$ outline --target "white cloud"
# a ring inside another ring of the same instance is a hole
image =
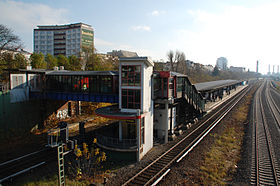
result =
[[[44,25],[51,24],[51,25],[68,23],[66,16],[68,10],[61,8],[54,8],[38,3],[31,3],[19,2],[7,0],[0,0],[0,10],[1,14],[0,19],[0,23],[5,25],[8,27],[13,29],[20,37],[24,42],[26,47],[31,51],[33,38],[32,36],[34,27],[35,29],[37,25]]]
[[[134,26],[131,28],[135,31],[149,31],[152,29],[148,26],[142,25],[137,25],[139,26]]]
[[[167,12],[163,11],[155,10],[153,11],[152,11],[151,15],[154,16],[158,16],[162,14],[165,14]]]
[[[259,60],[261,72],[266,72],[268,64],[277,64],[280,60],[279,52],[278,52],[280,40],[280,25],[277,23],[280,16],[280,2],[276,2],[267,4],[250,8],[239,6],[227,6],[222,13],[211,13],[200,10],[192,10],[187,12],[193,18],[194,26],[192,30],[186,29],[176,30],[176,39],[172,42],[168,43],[168,46],[184,51],[189,58],[198,62],[206,64],[208,63],[215,64],[217,58],[221,56],[226,56],[231,66],[243,66],[255,71],[256,61]]]

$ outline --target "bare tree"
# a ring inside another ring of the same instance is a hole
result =
[[[169,70],[173,71],[174,69],[174,61],[175,61],[174,57],[174,53],[171,49],[169,52],[168,50],[167,56],[168,60],[170,63],[171,69]]]
[[[176,68],[176,72],[179,72],[185,74],[186,72],[186,58],[184,52],[181,52],[177,50],[175,56],[175,60],[177,64]]]
[[[175,53],[171,50],[167,53],[168,61],[169,62],[171,67],[170,70],[173,71],[179,72],[185,74],[187,69],[185,61],[186,61],[186,58],[184,52],[181,52],[177,50]]]
[[[16,49],[21,48],[22,44],[20,38],[18,36],[14,34],[12,30],[1,24],[0,25],[0,53],[5,49],[11,50],[15,50]]]

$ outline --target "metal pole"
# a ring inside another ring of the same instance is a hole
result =
[[[136,126],[137,128],[137,162],[141,161],[140,160],[140,118],[141,114],[140,113],[140,109],[138,109],[137,112]]]

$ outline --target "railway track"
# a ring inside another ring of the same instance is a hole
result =
[[[198,124],[196,129],[195,129],[167,151],[161,155],[147,166],[139,172],[124,183],[123,185],[156,185],[161,179],[164,176],[169,172],[172,164],[180,162],[204,137],[225,117],[244,96],[248,92],[250,88],[246,87],[248,88],[242,90],[239,94],[236,95],[230,100],[219,108],[215,109],[215,113],[213,115],[209,115]]]
[[[56,153],[56,149],[44,148],[44,149],[25,155],[18,158],[1,163],[0,164],[0,184],[10,180],[17,176],[25,173],[35,168],[43,165],[48,163],[50,161],[57,157]]]
[[[252,157],[251,180],[251,184],[260,185],[280,185],[280,171],[279,167],[275,153],[272,141],[273,137],[269,129],[274,123],[272,122],[278,123],[279,119],[279,111],[277,106],[273,100],[270,93],[268,91],[269,88],[266,80],[259,88],[256,93],[255,97],[254,106],[253,121],[254,125],[253,130],[253,146]],[[267,113],[271,113],[269,117]]]

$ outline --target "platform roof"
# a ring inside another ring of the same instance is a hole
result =
[[[58,70],[60,71],[52,71],[47,74],[48,75],[77,75],[86,76],[103,75],[107,75],[111,76],[118,75],[118,72],[116,71],[62,71]]]
[[[111,76],[118,75],[118,71],[77,71],[59,70],[54,70],[36,69],[27,70],[25,69],[21,69],[18,71],[23,72],[29,73],[31,74],[33,73],[51,75],[79,75],[84,76],[101,75],[109,75]]]
[[[187,77],[187,75],[183,74],[177,72],[171,71],[171,76],[183,77]]]
[[[199,92],[206,91],[214,90],[217,89],[228,86],[236,84],[240,82],[241,81],[235,80],[220,80],[216,81],[213,81],[200,83],[194,84],[194,85]]]

